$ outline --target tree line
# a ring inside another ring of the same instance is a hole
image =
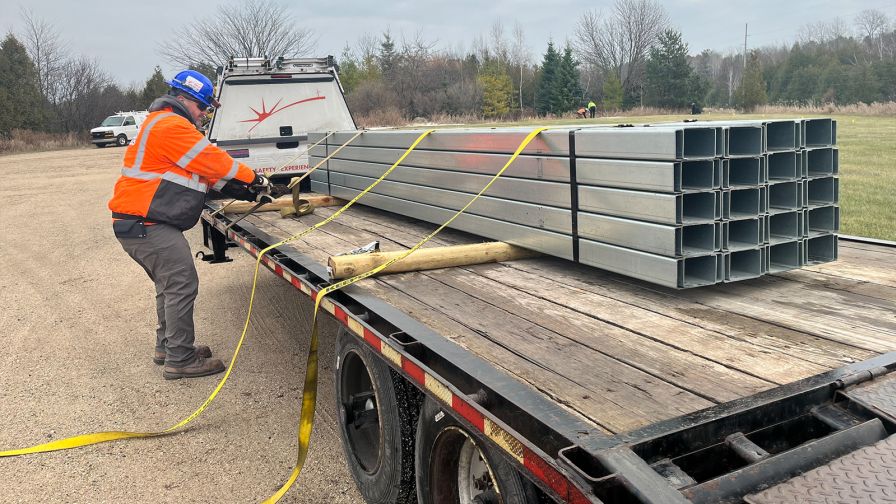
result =
[[[708,107],[738,108],[746,111],[767,103],[802,106],[896,101],[896,26],[881,11],[867,10],[858,15],[852,29],[841,20],[804,26],[793,45],[756,48],[748,52],[724,54],[708,49],[692,56],[681,32],[671,27],[665,8],[656,0],[617,0],[609,12],[588,11],[579,17],[570,40],[560,47],[550,41],[538,61],[533,61],[519,26],[514,26],[509,37],[503,24],[495,23],[488,35],[475,38],[471,50],[462,52],[438,50],[419,35],[397,42],[389,31],[378,37],[366,35],[341,52],[340,71],[351,109],[362,117],[389,108],[404,118],[442,114],[509,119],[521,115],[564,115],[594,99],[603,111],[618,111],[644,106],[672,110]]]
[[[533,54],[518,23],[509,28],[497,21],[488,33],[476,37],[468,49],[442,50],[421,34],[395,37],[391,32],[361,36],[337,57],[341,79],[352,112],[360,118],[381,115],[397,121],[420,117],[511,118],[533,115],[563,116],[594,99],[602,111],[617,111],[642,106],[679,110],[692,106],[735,107],[748,110],[765,103],[796,105],[827,103],[883,102],[896,100],[896,25],[881,11],[865,10],[850,23],[840,20],[803,26],[793,45],[757,48],[747,53],[724,54],[707,48],[693,56],[680,31],[671,26],[666,10],[657,0],[618,0],[607,12],[587,11],[578,16],[568,40],[561,44],[550,43]],[[95,126],[102,118],[118,110],[143,109],[168,88],[159,66],[141,83],[122,86],[100,67],[96,59],[71,53],[52,25],[23,9],[21,33],[7,35],[0,45],[0,136],[17,128],[56,132],[80,132]],[[187,53],[171,43],[159,45],[159,55],[172,64],[201,70],[210,76],[230,56],[309,55],[314,47],[314,34],[274,0],[251,0],[217,8],[216,12],[188,23],[178,31],[190,35],[194,50]]]
[[[7,34],[0,45],[0,135],[7,136],[14,129],[34,130],[55,133],[82,132],[98,125],[103,118],[117,111],[144,110],[153,99],[164,93],[168,89],[160,68],[156,67],[150,77],[141,85],[122,87],[102,69],[96,60],[87,56],[72,54],[51,24],[23,10],[22,15],[24,27],[22,34]]]

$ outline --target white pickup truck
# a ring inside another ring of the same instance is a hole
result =
[[[221,107],[216,110],[208,129],[209,140],[258,172],[274,179],[285,179],[304,174],[309,168],[306,148],[308,131],[329,131],[355,129],[355,123],[347,107],[333,58],[299,58],[285,59],[281,57],[273,60],[266,58],[233,58],[219,71],[217,91]]]
[[[99,127],[91,129],[91,142],[99,148],[112,144],[120,146],[126,146],[136,136],[143,121],[149,113],[146,111],[131,111],[127,112],[119,112],[104,119]]]

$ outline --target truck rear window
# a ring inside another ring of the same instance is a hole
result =
[[[236,77],[224,80],[219,99],[222,105],[216,112],[208,138],[217,141],[270,138],[282,140],[281,131],[289,126],[295,136],[304,135],[311,131],[339,130],[354,129],[354,124],[337,83],[327,75],[302,75],[295,78],[274,80],[250,75],[248,79]]]

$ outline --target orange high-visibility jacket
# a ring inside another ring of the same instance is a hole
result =
[[[151,113],[146,119],[134,143],[126,149],[120,177],[115,185],[114,194],[108,205],[115,218],[144,218],[150,222],[170,224],[184,231],[198,223],[208,187],[220,190],[229,180],[234,179],[250,184],[255,180],[255,173],[251,168],[234,160],[225,152],[212,144],[185,118],[174,113],[170,106]]]

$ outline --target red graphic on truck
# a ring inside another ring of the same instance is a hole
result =
[[[239,121],[242,122],[253,122],[257,123],[248,130],[249,133],[262,122],[269,117],[287,108],[304,103],[319,100],[324,100],[326,96],[316,96],[284,105],[281,107],[279,106],[282,99],[278,100],[271,110],[266,110],[266,105],[262,97],[262,101],[261,112],[252,107],[248,107],[256,114],[255,118]]]

